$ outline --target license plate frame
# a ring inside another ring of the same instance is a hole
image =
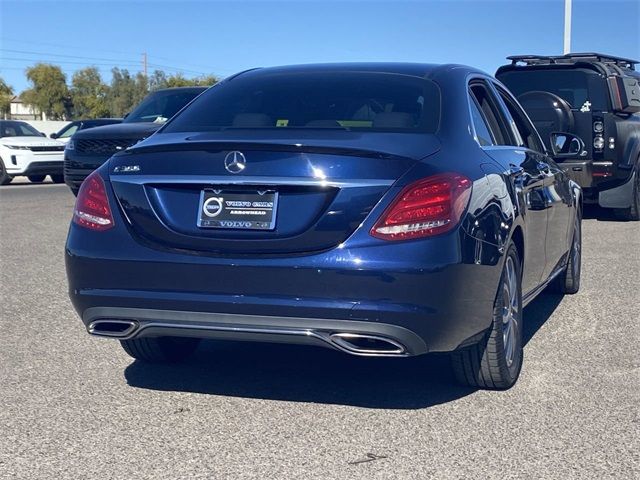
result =
[[[197,227],[205,229],[274,231],[276,226],[278,199],[278,191],[271,189],[262,190],[256,189],[237,190],[206,188],[200,192],[199,206],[197,214]]]

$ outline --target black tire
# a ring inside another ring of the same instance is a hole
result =
[[[45,180],[46,176],[47,175],[30,175],[27,177],[31,183],[41,183]]]
[[[13,177],[8,174],[6,170],[3,162],[1,158],[0,160],[0,185],[6,185],[10,183],[13,179]]]
[[[582,214],[579,208],[576,213],[576,217],[574,221],[574,227],[571,248],[569,252],[569,258],[566,266],[562,274],[554,281],[553,286],[554,291],[561,294],[574,294],[578,292],[580,288],[581,270],[582,238],[581,230],[582,220]]]
[[[510,245],[506,255],[505,262],[494,304],[492,324],[481,342],[452,353],[452,366],[456,378],[461,384],[484,389],[503,390],[512,387],[518,379],[523,364],[523,341],[521,271],[521,266],[517,250],[514,245]]]
[[[627,221],[636,221],[640,220],[640,164],[635,170],[635,178],[633,187],[631,203],[631,207],[624,209],[616,209],[614,212],[617,218]]]
[[[60,174],[58,175],[50,175],[51,178],[54,183],[59,184],[64,183],[64,175]]]
[[[136,359],[141,361],[153,363],[177,363],[185,360],[193,354],[201,340],[196,338],[176,337],[150,337],[127,340],[121,340],[120,343],[127,354]]]

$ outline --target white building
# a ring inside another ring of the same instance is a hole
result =
[[[33,107],[26,104],[21,100],[19,96],[14,96],[11,101],[10,106],[10,110],[8,119],[21,120],[47,120],[45,114],[39,112]]]

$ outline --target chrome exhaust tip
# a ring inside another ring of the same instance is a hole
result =
[[[401,344],[394,340],[379,336],[363,334],[349,333],[334,333],[329,336],[331,342],[340,349],[354,354],[367,355],[403,355],[407,354],[406,348]]]
[[[109,319],[99,319],[90,323],[87,328],[89,334],[96,336],[115,338],[123,338],[132,334],[139,326],[138,322],[133,320]]]

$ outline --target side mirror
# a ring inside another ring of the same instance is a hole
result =
[[[570,133],[562,132],[553,132],[550,136],[550,142],[552,149],[553,157],[573,157],[581,155],[584,151],[585,145],[581,138]]]
[[[50,136],[50,138],[54,139],[58,138],[58,137],[57,133],[51,133]]]

